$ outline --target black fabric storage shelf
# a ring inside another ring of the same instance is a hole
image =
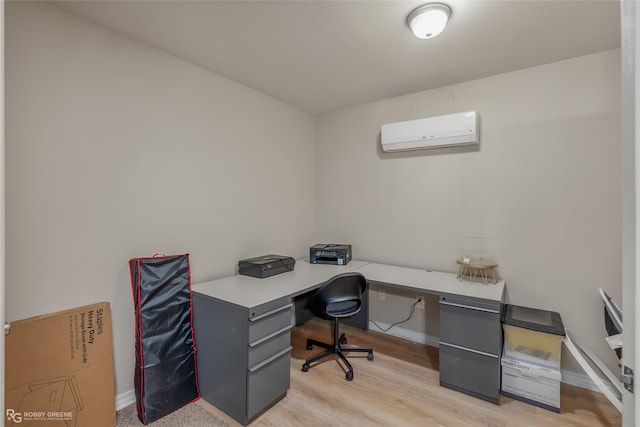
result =
[[[155,256],[144,258],[133,258],[129,262],[134,303],[135,325],[135,364],[134,379],[137,415],[140,421],[146,425],[198,399],[200,395],[197,383],[196,358],[196,350],[192,325],[191,273],[188,254],[170,256]]]

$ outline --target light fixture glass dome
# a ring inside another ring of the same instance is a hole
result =
[[[416,37],[423,39],[427,39],[432,38],[440,34],[444,29],[451,14],[451,10],[447,5],[439,3],[429,3],[421,6],[411,12],[407,18],[407,24]]]

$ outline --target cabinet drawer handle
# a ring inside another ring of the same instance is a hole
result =
[[[251,322],[257,321],[266,317],[268,317],[274,314],[285,310],[290,309],[293,307],[293,303],[289,303],[289,304],[279,307],[269,311],[253,317],[250,317],[249,320]]]
[[[259,339],[251,343],[249,343],[249,347],[253,348],[254,347],[279,335],[293,328],[289,325],[285,327],[278,330]]]
[[[475,306],[468,305],[443,301],[441,299],[440,304],[456,307],[474,310],[479,311],[496,314],[500,314],[500,310],[488,309],[484,308]]]
[[[257,364],[253,366],[248,369],[250,373],[253,373],[275,360],[288,353],[292,350],[292,346],[290,346],[286,348]]]
[[[472,349],[465,347],[452,344],[440,341],[439,345],[453,348],[473,353],[493,358],[497,359],[501,358],[499,357],[501,356],[489,353],[488,353],[481,351]]]

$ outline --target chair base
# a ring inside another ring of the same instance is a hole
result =
[[[374,358],[373,353],[373,349],[368,347],[341,347],[348,342],[344,333],[339,336],[339,327],[337,319],[333,322],[334,338],[334,343],[330,344],[311,339],[307,339],[307,350],[311,350],[313,346],[317,346],[326,349],[325,351],[306,359],[302,366],[302,371],[307,372],[310,368],[312,363],[331,355],[337,355],[343,362],[347,368],[346,379],[349,381],[353,380],[353,368],[343,353],[354,352],[368,353],[367,359],[371,361]]]

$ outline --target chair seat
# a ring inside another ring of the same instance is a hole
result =
[[[327,315],[334,317],[345,317],[355,315],[359,311],[360,307],[360,302],[351,300],[349,301],[345,301],[327,304],[326,311]]]

